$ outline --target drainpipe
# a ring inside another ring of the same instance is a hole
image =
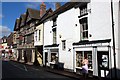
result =
[[[111,12],[112,24],[112,31],[113,43],[113,48],[114,60],[114,67],[115,79],[117,79],[117,75],[116,64],[116,59],[115,46],[115,38],[114,29],[114,25],[113,12],[113,1],[111,0]]]

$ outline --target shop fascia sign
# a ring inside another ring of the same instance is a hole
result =
[[[80,47],[84,47],[91,46],[91,47],[96,46],[102,46],[102,43],[96,43],[92,44],[88,44],[80,45]]]

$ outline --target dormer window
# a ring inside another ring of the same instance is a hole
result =
[[[34,25],[34,23],[32,23],[31,22],[30,27],[33,27]]]
[[[87,11],[87,5],[83,5],[85,6],[80,7],[80,16],[83,16],[88,14]]]
[[[31,19],[29,15],[28,16],[27,21],[28,23]]]
[[[56,18],[54,18],[53,21],[53,27],[57,25],[56,20]]]
[[[4,42],[6,42],[6,39],[4,39]]]

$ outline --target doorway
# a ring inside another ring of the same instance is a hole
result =
[[[107,76],[109,72],[109,52],[107,51],[98,51],[97,54],[98,68],[98,76],[103,77],[107,77]]]
[[[48,60],[48,52],[45,52],[45,66],[47,66]]]

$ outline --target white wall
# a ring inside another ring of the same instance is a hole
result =
[[[110,7],[110,2],[96,2],[92,1],[94,2],[91,1],[91,12],[89,16],[91,18],[87,19],[89,20],[88,23],[89,21],[88,26],[89,24],[88,28],[90,28],[88,30],[90,35],[91,33],[92,37],[89,37],[89,40],[100,40],[107,39],[111,39],[112,36],[111,31],[112,30],[111,27],[112,29],[111,24],[111,7],[110,9],[111,5]]]
[[[112,39],[110,43],[111,46],[113,46],[113,42],[112,29],[112,25],[111,10],[111,3],[110,1],[112,0],[106,0],[106,2],[98,2],[96,1],[95,3],[95,0],[92,0],[91,5],[91,14],[88,16],[90,17],[89,22],[90,20],[89,26],[90,24],[89,29],[89,34],[93,35],[91,36],[93,37],[89,37],[89,40],[97,40],[108,39]],[[118,23],[119,25],[118,16],[119,18],[118,14],[119,16],[118,10],[119,12],[119,0],[115,0],[115,2],[113,4],[113,11],[114,27],[115,43],[116,61],[116,65],[117,69],[120,69],[120,65],[119,64],[120,62],[119,57],[119,53],[120,51],[118,51],[119,49],[118,44],[119,46],[118,42],[119,44],[118,37],[119,39],[118,35],[119,29]],[[111,61],[112,64],[112,67],[109,67],[113,69],[114,67],[114,61],[113,48],[111,48],[111,56],[110,54],[112,61],[111,59],[112,63]]]
[[[73,69],[73,50],[72,43],[78,40],[77,39],[76,33],[77,34],[79,30],[75,28],[77,27],[74,25],[78,23],[78,20],[76,20],[79,15],[78,16],[78,11],[73,8],[59,15],[57,19],[57,31],[58,37],[57,35],[57,40],[59,44],[59,62],[63,62],[64,64],[64,68],[71,69]],[[62,50],[62,40],[66,40],[66,50]],[[70,47],[71,51],[68,51]],[[61,34],[61,38],[59,37]],[[76,30],[78,31],[75,31]]]
[[[35,35],[36,37],[36,32],[34,32],[34,46],[44,45],[43,44],[43,24],[41,24],[36,27],[37,33],[37,41],[36,39]],[[39,29],[41,32],[39,36]],[[40,36],[40,41],[39,39]]]
[[[53,41],[52,34],[53,36],[52,31],[52,23],[54,22],[50,21],[46,21],[44,24],[44,45],[52,45],[53,43]]]
[[[89,15],[89,22],[88,20],[89,24],[88,22],[89,27],[88,25],[89,29],[89,34],[93,35],[91,36],[93,37],[89,37],[89,40],[92,40],[90,41],[95,40],[101,40],[108,39],[112,39],[112,26],[111,15],[111,5],[110,0],[109,0],[106,2],[98,2],[94,0],[92,1],[91,2],[91,7],[90,5],[91,9],[91,13]],[[111,59],[112,63],[114,62],[113,59],[113,50],[111,50]],[[112,44],[112,40],[111,41],[111,47],[113,43]],[[113,68],[113,64],[112,65]]]
[[[79,42],[80,40],[80,25],[79,21],[78,16],[80,16],[80,12],[79,8],[76,8],[74,14],[74,23],[75,21],[74,25],[75,23],[74,27],[75,26],[73,30],[73,34],[74,38],[73,37],[73,42]]]

